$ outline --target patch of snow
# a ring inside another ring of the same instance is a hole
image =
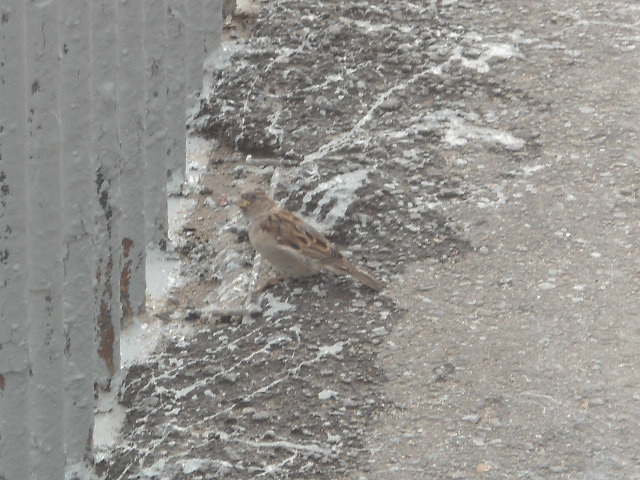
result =
[[[187,135],[186,153],[187,157],[186,180],[189,184],[198,184],[200,178],[203,172],[206,170],[212,150],[217,146],[212,140],[205,139],[201,137],[197,137],[192,135]]]
[[[96,401],[94,422],[93,439],[93,452],[96,463],[108,458],[111,454],[112,450],[121,440],[121,429],[126,417],[126,412],[124,407],[118,403],[118,393],[123,380],[126,375],[125,371],[121,370],[114,375],[111,381],[111,387],[109,391],[101,391],[99,396]]]
[[[454,62],[459,62],[463,66],[481,73],[486,73],[490,71],[489,61],[493,59],[507,60],[515,57],[520,59],[524,58],[516,46],[512,44],[500,43],[490,43],[478,45],[484,49],[477,59],[469,59],[464,56],[464,48],[460,46],[455,47],[451,56],[443,63],[431,68],[431,72],[437,75],[442,75],[448,66]],[[468,36],[468,38],[479,41],[481,39]]]
[[[162,339],[167,338],[179,339],[193,334],[193,327],[182,322],[169,324],[146,315],[137,317],[122,331],[120,346],[121,360],[122,367],[126,368],[132,365],[144,363],[155,349]]]
[[[166,478],[163,474],[166,464],[166,460],[163,456],[150,466],[140,470],[141,479],[157,479]]]
[[[546,166],[542,164],[538,164],[540,165],[528,166],[524,167],[523,170],[523,175],[524,177],[528,177],[534,174],[534,173],[544,169]]]
[[[468,123],[463,119],[459,113],[446,109],[434,113],[432,120],[446,121],[444,141],[453,146],[462,146],[467,144],[469,140],[480,140],[489,143],[495,143],[500,144],[509,150],[517,151],[525,147],[525,141],[506,132],[492,128],[475,126]]]
[[[270,135],[276,139],[277,143],[281,144],[285,133],[283,125],[278,126],[282,111],[280,110],[275,110],[272,114],[268,116],[268,125],[266,129],[266,133]]]
[[[204,473],[210,470],[212,462],[209,459],[192,458],[186,459],[179,462],[182,468],[184,474],[191,474],[195,472],[200,472]]]
[[[85,462],[82,461],[72,465],[68,465],[65,470],[65,479],[84,480],[94,480],[97,478],[94,469],[86,465]]]
[[[223,70],[227,68],[231,64],[230,59],[235,53],[243,49],[245,45],[243,40],[233,40],[229,41],[225,41],[206,58],[203,63],[204,71],[207,73]],[[208,98],[212,92],[213,79],[214,77],[210,75],[205,75],[205,79],[211,78],[210,82],[205,81],[204,96]]]
[[[170,239],[175,239],[177,236],[179,231],[185,223],[189,216],[196,206],[196,202],[195,200],[178,197],[169,197],[168,202],[169,231],[168,233]]]
[[[519,29],[516,29],[508,35],[508,38],[516,44],[523,44],[527,45],[539,42],[540,41],[537,37],[527,38],[523,37],[524,31]]]
[[[147,249],[146,264],[146,283],[147,305],[152,304],[159,301],[167,295],[176,282],[176,277],[180,266],[180,262],[177,256],[155,249]]]
[[[279,301],[272,293],[268,293],[264,296],[267,301],[267,307],[263,314],[267,318],[271,317],[281,312],[293,311],[297,308],[294,304],[288,303],[285,301]]]
[[[332,355],[336,356],[342,351],[344,346],[344,342],[337,342],[332,345],[320,346],[318,356],[320,357],[328,355]]]
[[[95,448],[98,452],[104,449],[109,449],[116,446],[119,442],[121,437],[120,432],[125,419],[126,412],[124,408],[115,401],[114,402],[111,409],[108,413],[98,413],[95,418],[93,442]]]
[[[335,176],[329,180],[318,185],[313,191],[306,193],[303,199],[303,208],[319,193],[323,194],[322,198],[318,203],[313,213],[314,218],[318,218],[323,207],[328,204],[335,202],[325,217],[322,223],[322,228],[331,229],[340,220],[344,218],[346,211],[353,202],[359,198],[356,192],[363,184],[367,177],[369,172],[365,168],[351,172]]]

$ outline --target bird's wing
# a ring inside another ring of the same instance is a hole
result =
[[[269,214],[262,224],[261,229],[266,233],[271,235],[279,245],[298,251],[302,254],[320,262],[325,262],[343,257],[327,238],[306,222],[289,211],[283,210],[279,210]]]

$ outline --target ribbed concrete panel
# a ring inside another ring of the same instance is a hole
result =
[[[168,193],[173,194],[179,193],[185,177],[186,137],[185,117],[186,113],[186,54],[186,17],[187,13],[185,0],[167,0],[167,41],[165,59],[167,88],[165,101],[168,142],[167,161],[167,183]]]
[[[205,28],[210,28],[206,25],[207,19],[207,13],[204,8],[205,0],[188,0],[186,10],[186,50],[188,54],[186,58],[187,90],[187,95],[199,94],[203,86],[203,68],[205,52],[205,39],[204,32]]]
[[[31,480],[44,480],[63,478],[65,466],[64,431],[63,414],[64,410],[63,361],[64,337],[62,303],[63,268],[62,259],[61,144],[59,106],[60,72],[59,52],[62,46],[59,42],[59,3],[53,2],[25,2],[25,42],[27,105],[27,158],[26,167],[27,219],[26,240],[28,273],[26,295],[29,326],[27,340],[29,351],[29,381],[27,389],[28,427],[30,431],[31,463]]]
[[[91,470],[95,390],[113,388],[111,381],[120,368],[120,336],[123,323],[145,309],[145,256],[147,247],[167,247],[167,180],[172,181],[177,192],[184,177],[187,96],[202,87],[202,66],[205,50],[204,28],[211,28],[206,45],[214,46],[220,34],[220,18],[207,27],[207,18],[220,16],[219,1],[151,0],[53,0],[46,1],[6,0],[0,3],[0,480],[95,478]]]
[[[120,269],[120,290],[124,321],[144,311],[145,301],[145,267],[146,253],[144,196],[145,188],[144,150],[145,138],[144,122],[145,118],[145,77],[144,73],[145,59],[143,49],[143,2],[135,0],[118,0],[117,5],[117,13],[118,77],[116,89],[121,165],[121,177],[119,202],[121,209],[121,247],[122,263]]]
[[[95,224],[96,278],[95,305],[97,320],[97,343],[96,382],[103,388],[108,388],[111,377],[120,366],[120,336],[122,312],[120,301],[121,229],[120,195],[121,163],[118,124],[116,88],[118,80],[118,58],[116,22],[116,2],[112,0],[91,0],[91,115],[89,129],[91,148],[91,158],[95,165],[95,191],[97,195],[97,209]]]
[[[64,440],[67,450],[67,462],[71,464],[82,463],[90,450],[93,427],[94,393],[94,364],[96,348],[96,330],[94,302],[94,283],[96,276],[95,251],[93,245],[95,229],[96,200],[94,184],[95,166],[91,153],[89,129],[86,120],[91,118],[91,94],[90,5],[88,0],[68,0],[61,3],[60,42],[62,46],[60,58],[60,103],[62,176],[61,181],[62,205],[62,240],[64,276],[63,292],[64,356],[64,388],[66,393],[64,407]]]
[[[170,139],[167,133],[166,98],[167,86],[166,57],[167,45],[167,5],[165,0],[144,0],[143,14],[144,24],[143,34],[144,64],[145,112],[144,163],[146,178],[144,183],[145,207],[146,242],[148,246],[165,250],[168,239],[167,188],[168,152],[170,148]]]
[[[24,32],[24,7],[21,0],[10,0],[0,4],[0,250],[0,433],[0,477],[8,480],[29,478],[31,470],[30,437],[26,400],[30,382],[29,371],[29,347],[28,342],[29,322],[26,296],[28,280],[28,254],[25,244],[27,231],[26,182],[27,159],[26,84]]]

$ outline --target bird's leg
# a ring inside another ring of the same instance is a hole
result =
[[[278,276],[276,277],[268,280],[263,283],[256,291],[257,293],[261,293],[268,289],[269,288],[285,280],[287,278],[282,276]]]

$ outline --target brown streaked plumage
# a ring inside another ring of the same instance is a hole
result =
[[[263,191],[253,191],[242,194],[238,204],[249,223],[249,238],[252,245],[283,277],[296,277],[309,276],[324,270],[345,275],[350,275],[374,290],[379,291],[384,288],[384,284],[351,264],[326,237],[298,216],[281,207]]]

